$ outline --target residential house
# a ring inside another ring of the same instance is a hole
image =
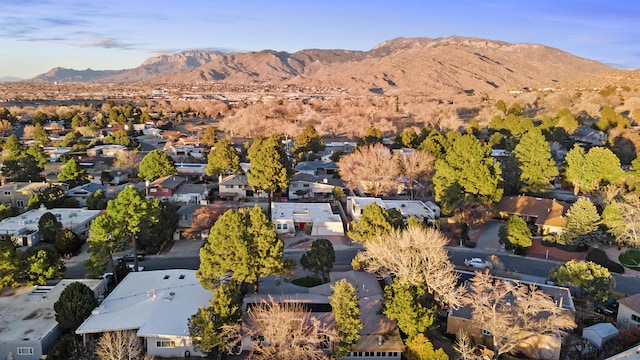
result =
[[[32,286],[13,289],[6,289],[0,293],[0,330],[0,359],[40,360],[51,349],[61,335],[61,331],[55,318],[54,305],[58,300],[63,290],[70,284],[74,282],[83,283],[93,290],[97,299],[101,298],[106,291],[106,285],[102,280],[84,279],[64,279],[53,286]]]
[[[138,182],[134,183],[123,183],[118,185],[112,186],[108,186],[107,190],[106,191],[106,195],[107,199],[115,199],[120,193],[122,191],[127,187],[129,186],[133,186],[138,192],[145,192],[146,188],[146,184],[143,182]]]
[[[239,200],[249,198],[266,198],[268,194],[264,192],[255,193],[249,183],[246,175],[232,174],[225,176],[220,176],[218,182],[219,190],[218,197],[222,199],[231,200]]]
[[[198,147],[190,145],[178,145],[168,142],[165,145],[163,150],[173,157],[179,157],[188,156],[200,159],[204,158],[204,147]]]
[[[628,296],[618,300],[618,308],[617,319],[616,321],[619,327],[625,329],[640,326],[640,294],[636,294],[634,295]]]
[[[272,219],[276,228],[276,233],[294,235],[298,229],[302,230],[308,227],[312,227],[308,235],[325,237],[334,236],[345,236],[345,230],[340,214],[333,213],[330,203],[294,203],[272,202]]]
[[[60,208],[48,209],[41,206],[40,208],[28,211],[18,216],[6,218],[0,221],[0,238],[8,238],[14,241],[17,246],[24,246],[26,247],[36,245],[41,239],[39,232],[39,219],[47,212],[52,213],[63,226],[84,238],[88,237],[89,228],[92,220],[99,215],[100,210],[92,210],[72,208]]]
[[[174,190],[172,195],[169,199],[169,201],[179,203],[189,203],[204,204],[208,203],[209,196],[214,186],[213,184],[208,184],[204,183],[200,184],[188,183],[182,183]]]
[[[326,161],[305,161],[297,164],[294,169],[295,172],[303,173],[316,176],[331,176],[338,172],[338,167],[336,163],[332,161],[324,162]]]
[[[506,218],[510,216],[515,215],[522,217],[530,224],[535,225],[538,229],[538,233],[543,235],[550,234],[561,234],[565,229],[567,224],[567,220],[564,216],[571,204],[553,199],[531,197],[529,196],[504,196],[499,204],[499,213],[501,217]]]
[[[291,177],[289,185],[288,198],[292,200],[304,198],[311,198],[315,197],[328,198],[332,198],[333,194],[333,190],[336,186],[344,188],[344,182],[340,179],[331,177],[310,175],[306,173],[297,173]]]
[[[347,213],[351,219],[358,220],[362,215],[364,208],[371,203],[375,203],[382,208],[387,209],[397,209],[402,215],[405,220],[411,217],[415,217],[424,222],[432,225],[440,216],[440,208],[432,202],[424,202],[417,200],[390,200],[371,197],[347,197]]]
[[[177,188],[187,180],[182,177],[174,175],[169,175],[157,179],[147,184],[145,194],[149,198],[170,199],[173,195]]]
[[[68,189],[68,185],[63,183],[35,182],[11,182],[0,186],[0,202],[10,204],[22,209],[27,209],[29,199],[37,192],[52,186],[59,186],[66,191]]]
[[[607,358],[604,360],[640,360],[640,344],[637,344],[632,347],[613,356]]]
[[[608,138],[606,133],[592,128],[587,126],[579,126],[575,132],[569,136],[570,138],[583,145],[588,147],[595,146],[600,146],[604,144]]]
[[[205,178],[206,174],[206,170],[207,164],[197,163],[189,163],[179,162],[175,164],[175,166],[177,171],[180,176],[184,177],[189,180],[196,180],[201,181]]]
[[[301,304],[310,310],[312,315],[320,320],[327,326],[334,326],[334,319],[331,313],[331,307],[329,297],[333,292],[331,288],[337,281],[344,279],[354,286],[359,299],[360,317],[363,327],[359,332],[361,336],[354,349],[339,360],[401,359],[401,355],[405,347],[395,321],[388,319],[381,311],[383,300],[383,291],[374,274],[352,270],[345,272],[331,272],[329,283],[310,288],[305,292],[289,294],[278,293],[274,294],[264,293],[245,295],[243,308],[246,309],[266,301],[273,301],[281,303],[294,303]],[[251,339],[243,339],[243,350],[250,351],[252,347]]]
[[[66,196],[77,200],[80,206],[83,207],[87,206],[86,199],[94,193],[99,190],[106,192],[107,186],[95,183],[88,183],[86,184],[77,186],[67,191]]]
[[[117,156],[121,153],[127,151],[127,147],[122,145],[109,144],[107,145],[100,145],[87,149],[87,155],[92,157],[99,156],[113,158]]]
[[[178,224],[175,234],[174,232],[173,240],[180,240],[184,238],[182,234],[186,229],[190,228],[193,222],[195,212],[200,208],[208,205],[203,205],[199,203],[188,203],[181,206],[177,211],[178,220]],[[205,239],[209,234],[202,234],[202,238]]]
[[[446,332],[453,335],[457,334],[460,330],[464,330],[475,344],[482,344],[492,349],[492,334],[486,330],[472,320],[472,309],[470,304],[456,309],[450,308],[448,314],[447,319]],[[547,334],[541,335],[537,334],[518,344],[517,350],[524,354],[527,358],[550,359],[558,360],[560,355],[561,339],[557,334]],[[525,285],[535,285],[537,289],[542,291],[554,299],[558,308],[568,310],[575,313],[575,307],[569,289],[550,285],[533,283],[525,281],[518,282]],[[459,280],[461,284],[464,284],[475,275],[474,273],[463,271],[456,271],[460,276]],[[494,277],[496,279],[507,281],[514,281],[513,279],[509,279]],[[546,316],[554,316],[551,313]],[[516,298],[512,301],[518,301]]]
[[[49,157],[49,161],[52,163],[57,162],[60,158],[62,156],[68,153],[72,150],[70,147],[43,147],[43,150],[45,154]]]
[[[202,307],[207,306],[212,299],[212,292],[204,289],[195,275],[195,270],[172,269],[129,273],[123,280],[76,330],[76,334],[82,335],[84,340],[88,337],[97,338],[103,333],[121,330],[133,330],[143,341],[147,355],[157,357],[175,357],[206,356],[193,347],[187,320]]]

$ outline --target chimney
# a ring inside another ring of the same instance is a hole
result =
[[[382,335],[378,335],[377,338],[377,344],[378,346],[382,346],[384,343],[384,337]]]

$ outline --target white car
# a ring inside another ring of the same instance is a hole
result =
[[[464,262],[466,266],[470,266],[475,268],[482,269],[488,268],[490,269],[494,268],[492,263],[488,261],[484,261],[480,258],[472,258],[470,259],[465,259]]]
[[[133,272],[134,270],[134,264],[127,264],[127,268],[128,267],[130,272]],[[138,266],[138,272],[145,270],[143,266]]]

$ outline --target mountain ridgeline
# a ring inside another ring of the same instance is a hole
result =
[[[266,84],[281,85],[292,84],[311,87],[331,87],[347,89],[351,92],[374,92],[392,94],[405,93],[424,94],[436,92],[457,93],[464,91],[488,91],[501,87],[518,88],[536,86],[549,86],[554,83],[579,80],[611,70],[608,66],[592,60],[581,58],[557,49],[536,44],[514,44],[498,41],[462,37],[436,38],[398,38],[387,41],[368,51],[307,49],[292,53],[265,50],[257,52],[226,52],[207,50],[195,50],[150,58],[141,65],[133,69],[96,71],[55,68],[30,80],[38,82],[137,82],[160,83],[195,83],[222,82],[232,84]]]

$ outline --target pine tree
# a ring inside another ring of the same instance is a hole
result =
[[[71,188],[78,185],[87,183],[89,181],[89,177],[87,173],[85,168],[81,166],[75,158],[70,158],[67,162],[58,175],[58,180],[62,182],[68,183]]]
[[[360,319],[360,310],[355,288],[348,282],[344,278],[331,287],[333,294],[329,298],[335,320],[335,326],[340,340],[337,347],[337,357],[344,356],[354,349],[360,337],[359,331],[364,327]]]
[[[580,238],[597,230],[601,220],[600,216],[594,204],[587,197],[581,197],[570,207],[565,216],[567,220],[567,226],[565,231],[561,237],[564,243],[569,244],[573,243]]]
[[[501,228],[499,233],[502,242],[506,242],[515,248],[526,248],[532,246],[531,232],[528,227],[526,221],[520,217],[515,215],[510,217],[505,225]]]
[[[240,171],[240,163],[237,151],[232,147],[230,142],[226,139],[222,139],[216,143],[213,149],[209,153],[207,159],[207,166],[205,171],[208,176],[216,177],[220,175],[224,175],[230,173],[236,173]]]
[[[294,157],[299,161],[305,161],[312,160],[318,155],[314,155],[324,150],[325,144],[317,132],[313,125],[306,125],[302,132],[294,141],[294,146],[291,152]]]
[[[154,180],[166,176],[173,175],[177,175],[178,173],[175,167],[175,163],[171,157],[161,150],[156,149],[146,154],[140,163],[138,176],[145,180]]]
[[[269,205],[268,210],[270,216],[272,196],[275,191],[284,189],[288,186],[291,170],[288,158],[278,135],[272,135],[266,139],[256,138],[248,151],[248,157],[250,161],[250,168],[247,175],[249,185],[259,192],[263,191],[268,194],[268,201]]]
[[[92,310],[99,304],[92,289],[83,283],[79,282],[71,282],[61,293],[59,298],[54,304],[55,318],[59,325],[62,329],[74,331],[77,327],[81,325],[83,321],[91,315]]]
[[[516,146],[513,152],[518,161],[521,172],[520,179],[522,185],[521,191],[526,192],[530,191],[535,192],[543,192],[548,190],[550,183],[558,174],[558,170],[551,156],[550,148],[539,128],[533,128],[523,135],[520,141]]]
[[[316,239],[311,245],[310,249],[301,256],[300,263],[304,269],[309,269],[313,271],[317,274],[320,273],[324,281],[326,278],[326,273],[332,268],[335,261],[335,252],[331,241],[324,239]]]

